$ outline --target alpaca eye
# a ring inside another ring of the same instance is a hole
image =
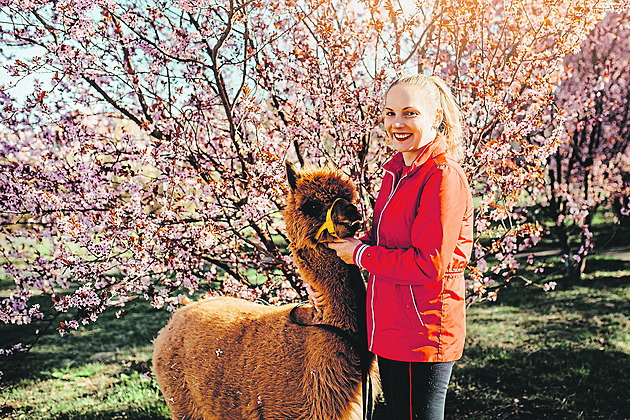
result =
[[[320,203],[313,201],[306,201],[300,208],[301,211],[307,215],[311,217],[318,217],[322,212],[322,206]]]

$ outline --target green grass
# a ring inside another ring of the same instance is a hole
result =
[[[469,310],[467,347],[463,359],[456,364],[447,399],[447,418],[497,419],[502,418],[540,419],[544,418],[565,419],[630,419],[630,409],[627,404],[628,387],[630,378],[630,262],[611,259],[594,259],[590,264],[583,280],[574,284],[560,283],[557,291],[545,293],[539,289],[507,289],[502,292],[497,303],[483,303]]]
[[[168,411],[156,385],[148,376],[151,364],[151,341],[170,316],[167,312],[154,310],[146,304],[141,304],[121,319],[117,319],[113,314],[103,314],[96,323],[61,338],[54,330],[46,333],[27,355],[19,355],[14,359],[0,358],[0,369],[6,373],[0,385],[5,387],[0,395],[0,419],[169,419]],[[28,340],[34,328],[41,326],[15,327],[3,326],[0,330],[3,340],[17,341],[22,336]]]
[[[630,262],[617,259],[593,258],[589,263],[583,279],[575,283],[559,282],[557,291],[546,293],[537,288],[500,290],[499,301],[476,304],[469,309],[467,346],[463,358],[455,365],[447,399],[447,419],[628,419],[630,415],[627,399],[630,374]],[[0,359],[0,370],[5,371],[0,396],[0,419],[169,419],[168,411],[153,380],[145,375],[150,370],[151,341],[168,319],[168,312],[154,310],[144,303],[140,305],[119,321],[111,314],[103,314],[98,322],[64,337],[59,337],[55,331],[44,334],[37,346],[24,357]],[[0,326],[1,343],[13,342],[30,335],[35,327]],[[375,420],[385,420],[383,402],[376,406]]]

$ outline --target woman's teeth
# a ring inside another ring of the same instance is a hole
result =
[[[411,133],[393,133],[393,136],[398,140],[405,140],[411,136]]]

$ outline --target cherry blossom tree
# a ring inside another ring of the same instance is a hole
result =
[[[524,270],[517,256],[537,244],[545,230],[531,210],[546,185],[548,157],[556,151],[564,126],[564,115],[558,116],[552,94],[558,85],[567,76],[563,66],[564,57],[579,50],[581,43],[607,7],[620,9],[628,5],[594,3],[586,6],[590,13],[580,6],[559,2],[551,4],[546,2],[480,2],[463,8],[445,7],[438,17],[436,41],[430,46],[437,46],[435,56],[428,55],[426,51],[418,50],[420,70],[429,67],[448,78],[459,93],[468,128],[465,167],[479,199],[477,206],[475,254],[469,269],[469,301],[497,298],[496,290],[519,280],[531,285],[532,279],[523,276]],[[536,265],[531,254],[525,262]],[[540,285],[547,291],[553,284]]]
[[[618,223],[630,213],[630,124],[628,120],[630,113],[630,16],[626,13],[610,14],[596,26],[583,43],[579,52],[566,57],[565,64],[569,77],[556,90],[554,102],[567,119],[566,130],[561,139],[558,149],[549,158],[550,163],[548,169],[550,181],[543,200],[544,216],[550,221],[548,229],[561,244],[565,261],[572,276],[578,278],[584,269],[588,252],[593,248],[590,226],[595,212],[602,206],[617,208],[615,218]],[[580,238],[579,243],[572,243],[570,238],[575,235]]]
[[[542,0],[428,2],[303,0],[172,0],[148,1],[98,0],[20,1],[0,0],[0,52],[11,79],[1,86],[0,239],[3,245],[1,277],[15,285],[8,296],[0,298],[0,322],[23,325],[42,319],[53,320],[61,334],[93,321],[105,310],[116,310],[121,317],[134,301],[146,299],[155,307],[173,309],[194,294],[228,294],[275,303],[297,299],[304,291],[289,254],[281,214],[285,192],[284,160],[319,165],[330,162],[343,169],[358,185],[361,211],[368,221],[381,177],[380,166],[391,154],[379,125],[384,88],[399,74],[419,71],[440,75],[451,84],[465,114],[467,135],[464,165],[477,197],[475,258],[469,269],[469,301],[494,297],[488,288],[496,281],[509,282],[519,267],[516,254],[536,243],[544,228],[534,221],[523,194],[543,192],[549,156],[557,150],[563,123],[552,103],[552,91],[566,76],[562,64],[607,12],[623,5],[614,1],[553,2]],[[34,303],[36,295],[50,298],[47,305]],[[14,344],[4,352],[18,351],[29,346]]]

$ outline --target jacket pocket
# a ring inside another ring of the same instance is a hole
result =
[[[412,328],[419,328],[424,325],[424,322],[417,306],[416,297],[414,293],[413,289],[411,285],[396,285],[397,292],[400,302],[401,302],[408,320]]]

